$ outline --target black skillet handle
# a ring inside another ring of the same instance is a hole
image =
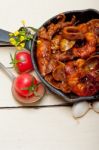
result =
[[[10,44],[9,39],[10,38],[9,35],[11,32],[1,29],[0,30],[0,47],[10,47],[14,46]],[[31,49],[32,44],[32,40],[28,41],[27,40],[25,47],[26,49],[30,51]]]
[[[32,40],[30,40],[25,43],[25,48],[30,51],[31,51],[32,45]]]
[[[10,32],[6,31],[7,30],[0,29],[0,42],[10,43],[9,42],[9,36]]]

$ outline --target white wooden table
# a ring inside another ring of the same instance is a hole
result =
[[[99,150],[99,115],[91,110],[86,114],[86,116],[76,121],[72,116],[70,107],[57,107],[57,108],[25,109],[0,109],[0,150]],[[45,21],[51,17],[61,12],[69,10],[79,9],[94,8],[99,10],[99,0],[75,0],[77,1],[69,0],[4,0],[0,0],[0,28],[8,30],[13,32],[21,26],[21,20],[25,19],[28,25],[33,26],[38,28]],[[11,94],[11,82],[9,78],[0,70],[0,108],[4,107],[17,106],[21,105],[15,101]],[[16,49],[12,48],[0,48],[0,60],[6,67],[10,67],[9,63],[10,61],[9,53],[14,53]],[[62,99],[57,97],[52,94],[50,94],[44,98],[39,104],[58,104],[64,102]],[[14,70],[10,70],[14,73]]]

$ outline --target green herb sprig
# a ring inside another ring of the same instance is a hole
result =
[[[38,30],[36,28],[32,27],[26,27],[25,25],[25,21],[23,20],[22,22],[23,26],[18,30],[13,33],[11,33],[9,34],[10,38],[9,40],[11,44],[15,46],[17,49],[18,50],[22,50],[25,46],[26,42],[33,39],[33,37],[34,33]]]

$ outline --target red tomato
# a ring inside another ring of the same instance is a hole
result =
[[[14,87],[17,93],[22,96],[27,97],[35,95],[35,93],[37,90],[37,86],[38,82],[35,77],[27,73],[25,73],[20,75],[15,79],[14,83]]]
[[[29,72],[33,70],[33,67],[30,53],[28,50],[24,50],[22,51],[18,51],[17,54],[16,52],[14,57],[13,59],[11,55],[12,62],[10,63],[13,64],[13,65],[18,73],[20,73]]]

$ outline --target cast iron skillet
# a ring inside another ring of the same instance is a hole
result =
[[[72,103],[78,101],[88,100],[90,101],[99,99],[99,92],[95,95],[94,96],[82,97],[76,95],[72,93],[68,94],[66,94],[59,90],[55,88],[46,81],[42,76],[39,71],[37,62],[36,53],[36,47],[37,43],[38,33],[36,33],[33,39],[32,47],[31,51],[31,55],[34,67],[37,74],[41,81],[46,85],[48,89],[59,96],[60,96],[67,102]],[[98,18],[99,20],[99,11],[92,9],[88,9],[86,10],[82,10],[72,11],[64,12],[64,13],[66,16],[66,20],[69,21],[70,21],[73,15],[75,15],[77,19],[78,21],[79,19],[79,23],[83,23],[88,21],[92,19]],[[55,18],[58,16],[54,16],[54,17],[45,22],[42,26],[47,27],[50,21],[51,22],[56,23],[57,19]]]

